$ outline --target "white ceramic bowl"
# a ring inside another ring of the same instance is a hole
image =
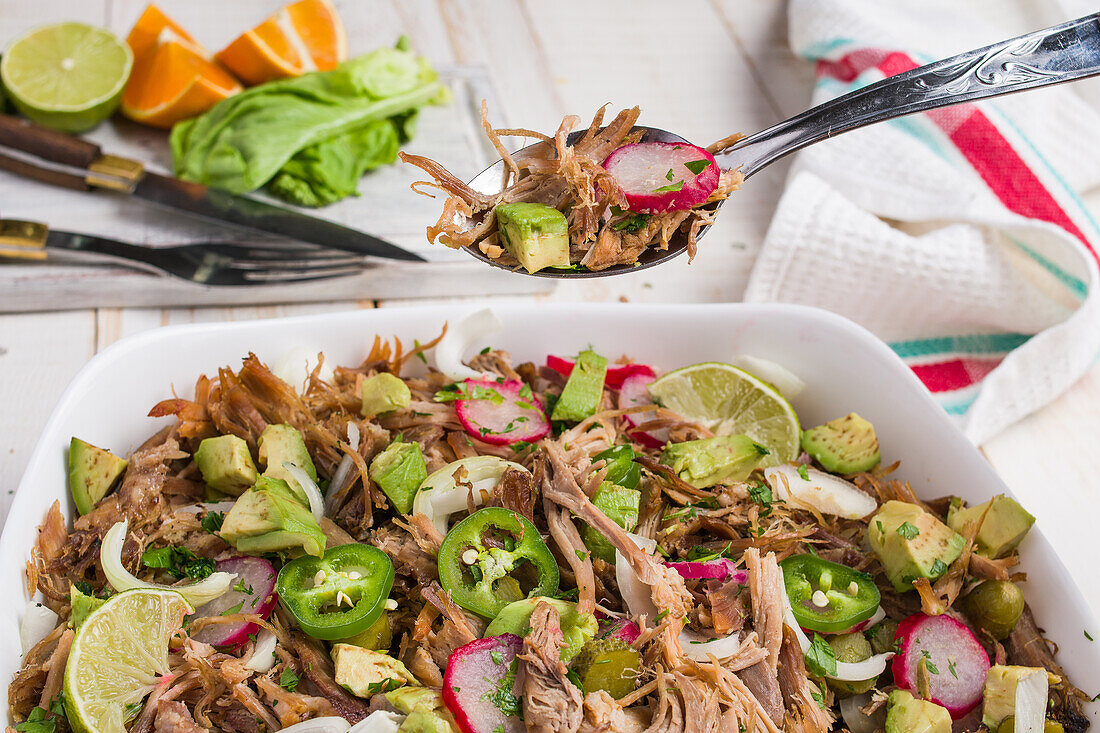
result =
[[[919,495],[930,498],[952,493],[976,503],[1008,489],[892,351],[868,332],[841,317],[806,307],[778,305],[568,305],[524,303],[492,305],[503,323],[503,331],[480,344],[509,349],[518,360],[543,360],[548,353],[569,355],[591,345],[612,358],[623,354],[665,369],[708,360],[727,360],[744,353],[778,362],[798,374],[808,386],[793,402],[804,424],[815,424],[855,410],[875,424],[885,461],[901,460],[900,475],[909,480]],[[24,564],[35,537],[35,529],[54,500],[60,499],[70,517],[73,511],[66,486],[66,449],[73,435],[124,455],[167,422],[145,416],[153,404],[172,395],[190,396],[198,374],[214,374],[220,365],[237,365],[250,350],[272,365],[293,348],[323,349],[330,364],[359,364],[376,334],[399,336],[405,344],[434,338],[443,322],[477,309],[478,305],[446,307],[393,308],[274,320],[192,325],[152,330],[118,342],[91,360],[70,385],[47,425],[26,470],[0,540],[0,587],[8,590],[0,605],[0,679],[8,681],[20,666],[19,621],[26,600]],[[1024,590],[1038,621],[1061,650],[1058,659],[1076,684],[1090,693],[1100,690],[1100,644],[1087,643],[1083,630],[1100,630],[1079,590],[1042,533],[1057,530],[1040,519],[1021,547],[1022,567],[1029,575]],[[1093,721],[1100,721],[1100,706],[1092,704],[1088,713]]]

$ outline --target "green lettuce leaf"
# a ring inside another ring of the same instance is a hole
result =
[[[170,138],[176,176],[233,193],[254,191],[278,176],[271,191],[295,203],[321,206],[355,192],[355,183],[364,171],[392,161],[410,128],[412,113],[424,105],[446,103],[450,93],[424,59],[413,55],[400,41],[397,48],[383,48],[348,61],[336,69],[260,85],[224,100],[203,115],[176,124]]]

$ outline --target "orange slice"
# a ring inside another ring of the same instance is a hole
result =
[[[248,84],[258,84],[277,79],[292,77],[313,71],[332,69],[347,58],[346,34],[339,16],[329,0],[300,0],[282,8],[259,25],[241,35],[216,55],[216,59]]]
[[[169,37],[162,37],[161,42],[141,66],[135,66],[123,96],[121,108],[124,115],[137,122],[156,127],[169,128],[178,121],[199,115],[224,99],[241,91],[242,87],[232,76],[213,62],[198,54],[192,46]]]
[[[160,44],[161,35],[167,28],[179,41],[190,45],[199,53],[209,59],[210,54],[189,34],[179,25],[165,14],[155,4],[150,4],[145,9],[131,30],[127,38],[127,43],[130,47],[134,55],[135,65],[141,65],[156,49]]]

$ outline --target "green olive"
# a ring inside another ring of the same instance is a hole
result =
[[[1018,586],[1009,581],[988,580],[981,583],[967,594],[961,601],[962,610],[974,625],[985,630],[996,640],[1002,640],[1010,634],[1018,622],[1024,609],[1024,597]]]
[[[1014,733],[1014,716],[1008,716],[998,727],[996,733]],[[1061,724],[1053,720],[1047,719],[1044,726],[1044,733],[1064,733],[1064,729]]]
[[[861,632],[831,635],[828,640],[838,661],[851,663],[863,661],[871,657],[873,653],[871,645]],[[831,679],[827,680],[830,687],[836,692],[839,697],[844,697],[869,691],[875,684],[877,677],[865,681],[845,682]]]
[[[887,618],[865,633],[875,654],[880,654],[897,650],[893,647],[895,643],[894,636],[899,624],[891,619]]]

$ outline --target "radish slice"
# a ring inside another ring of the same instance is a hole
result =
[[[876,511],[878,505],[875,499],[859,489],[852,483],[813,468],[806,468],[808,480],[803,478],[794,466],[786,465],[764,469],[765,478],[778,498],[789,502],[793,498],[810,505],[823,514],[834,515],[849,519],[860,519]]]
[[[648,142],[626,145],[615,150],[602,164],[612,174],[626,198],[631,212],[654,214],[677,210],[686,210],[704,203],[718,186],[720,171],[712,155],[702,148],[685,143]]]
[[[923,659],[927,671],[928,689],[926,699],[945,707],[955,720],[963,717],[981,702],[983,689],[990,666],[988,655],[973,634],[965,625],[948,615],[932,616],[918,613],[902,621],[895,634],[895,639],[901,641],[899,654],[893,660],[892,667],[895,684],[919,696],[918,668]]]
[[[639,374],[635,374],[623,380],[620,390],[618,404],[620,410],[655,403],[648,390],[648,385],[656,380],[654,376]],[[668,442],[669,436],[667,428],[654,431],[645,431],[637,430],[629,431],[628,435],[634,440],[646,447],[658,449]],[[656,419],[656,411],[623,415],[624,420],[633,427]]]
[[[451,712],[463,733],[525,733],[526,729],[519,714],[521,704],[518,697],[515,682],[515,658],[522,647],[523,639],[513,633],[476,640],[454,650],[449,657],[445,673],[442,693],[444,703]]]
[[[471,369],[462,362],[462,355],[480,339],[501,330],[502,325],[499,319],[492,310],[487,308],[468,315],[449,328],[433,351],[434,365],[438,370],[453,380],[476,379],[484,376],[481,372]]]
[[[456,413],[465,430],[472,436],[493,445],[508,445],[520,442],[534,442],[549,434],[550,426],[542,404],[525,383],[519,380],[468,379],[464,382],[465,392],[472,398],[455,400]]]
[[[25,607],[19,630],[22,654],[24,654],[52,632],[57,626],[60,620],[58,615],[43,604],[33,601],[28,601]]]
[[[777,389],[783,397],[789,400],[794,398],[804,390],[806,386],[805,382],[789,370],[774,362],[749,355],[740,355],[729,361],[733,365],[743,369],[759,379],[769,383]]]
[[[600,619],[597,637],[602,638],[606,636],[624,641],[628,644],[633,644],[640,635],[640,630],[637,625],[627,619],[615,618]]]
[[[484,493],[489,493],[499,482],[505,471],[510,468],[527,471],[522,465],[493,456],[472,456],[452,462],[427,477],[419,488],[413,502],[413,513],[424,514],[442,535],[447,534],[449,517],[456,512],[467,509],[467,498],[472,495],[474,506],[484,505]],[[461,486],[455,481],[455,473],[464,468],[466,476]]]
[[[728,580],[742,584],[747,584],[747,571],[738,568],[734,562],[726,558],[718,558],[713,560],[703,561],[687,561],[665,562],[665,565],[674,569],[684,578],[689,580],[700,579],[712,579],[724,581]]]
[[[229,591],[196,609],[191,621],[201,618],[239,613],[256,614],[265,619],[270,615],[277,601],[275,592],[276,572],[271,563],[261,557],[241,556],[218,561],[215,567],[217,571],[236,574],[237,580]],[[252,623],[243,622],[232,624],[213,624],[200,629],[192,635],[195,640],[217,646],[238,646],[247,641],[249,635],[257,632],[259,627]]]
[[[651,368],[645,364],[633,364],[615,365],[608,367],[605,377],[605,386],[615,389],[621,388],[623,381],[629,377],[636,375],[655,377],[657,373]],[[574,366],[574,362],[551,354],[547,359],[546,366],[568,378]]]

